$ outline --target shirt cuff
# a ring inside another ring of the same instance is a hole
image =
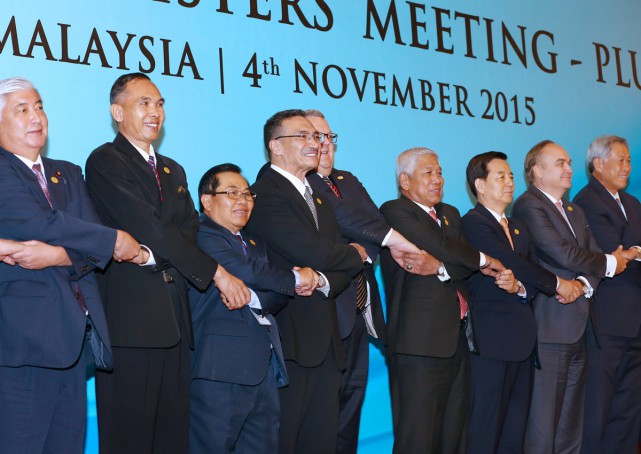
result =
[[[319,271],[317,271],[320,276],[322,277],[325,282],[325,286],[321,287],[317,287],[316,290],[319,291],[325,295],[325,297],[328,297],[329,295],[330,288],[330,284],[324,274]]]
[[[140,247],[144,249],[148,252],[149,256],[149,257],[146,263],[140,264],[138,265],[141,266],[151,266],[156,265],[155,257],[154,256],[152,251],[146,246],[140,243]]]
[[[584,293],[584,294],[586,298],[590,298],[593,296],[594,290],[587,279],[583,276],[578,276],[580,277],[575,278],[585,284]]]
[[[480,260],[479,267],[482,267],[486,265],[487,261],[487,259],[484,253],[483,252],[479,252],[480,256]]]
[[[300,282],[300,274],[299,272],[295,270],[291,270],[295,277],[295,285],[296,287],[299,286]]]
[[[249,289],[251,297],[249,302],[248,305],[250,308],[262,310],[262,307],[259,299],[256,293],[251,289]]]
[[[616,268],[617,266],[617,261],[616,259],[613,255],[609,254],[605,254],[607,260],[606,271],[606,277],[611,278],[615,275]]]
[[[384,238],[381,245],[383,247],[385,247],[389,239],[393,232],[393,228],[392,230],[391,228]]]

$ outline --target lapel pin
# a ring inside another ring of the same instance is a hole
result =
[[[515,228],[513,231],[515,235],[519,235],[520,233],[519,229]]]
[[[252,239],[249,240],[249,241],[251,245],[256,246],[256,242]]]
[[[336,178],[339,180],[345,179],[344,178],[344,176],[340,175]]]
[[[179,185],[177,189],[178,194],[184,194],[186,191],[186,189],[181,185]]]
[[[449,225],[449,222],[447,218],[445,217],[447,216],[443,216],[444,223],[447,225]]]
[[[568,205],[567,208],[567,210],[571,212],[573,211],[573,207]]]
[[[61,172],[60,171],[56,171],[55,174],[56,177],[60,177],[61,176]]]
[[[170,169],[166,166],[164,167],[163,168],[163,169],[166,174],[170,174],[171,173]]]
[[[322,205],[322,200],[319,198],[316,199],[316,200],[319,205]]]
[[[55,184],[57,184],[59,181],[57,177],[55,176],[53,176],[49,179]]]

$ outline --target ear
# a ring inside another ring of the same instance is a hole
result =
[[[474,184],[477,194],[481,194],[484,195],[485,191],[485,180],[481,179],[482,178],[477,178],[474,182]]]
[[[113,118],[116,122],[117,123],[121,123],[123,119],[123,111],[122,107],[118,104],[113,103],[115,104],[111,104],[110,110]]]
[[[603,169],[603,159],[597,157],[595,158],[594,158],[592,163],[593,165],[593,169],[596,171],[601,172]]]
[[[272,139],[269,143],[269,148],[271,152],[272,156],[273,155],[279,156],[282,155],[282,150],[281,143],[277,140],[276,139]]]
[[[534,180],[540,180],[542,177],[543,170],[541,166],[539,164],[535,164],[532,168],[532,172],[534,176]]]
[[[402,189],[407,191],[409,188],[409,175],[403,172],[399,176],[399,185]]]
[[[209,211],[210,211],[211,205],[211,197],[213,197],[209,194],[202,194],[200,198],[200,200],[204,210]]]

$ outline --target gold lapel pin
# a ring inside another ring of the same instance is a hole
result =
[[[573,211],[573,207],[568,205],[567,208],[567,210],[571,212]]]
[[[322,200],[319,198],[316,199],[316,200],[319,205],[322,205]]]
[[[520,233],[519,229],[515,228],[513,231],[515,235],[519,235]]]
[[[163,169],[166,174],[170,174],[171,172],[171,171],[166,165]]]
[[[256,242],[252,239],[249,240],[250,244],[253,244],[251,245],[256,246]]]
[[[186,189],[181,185],[179,185],[177,189],[178,194],[182,194],[186,192]]]
[[[57,184],[59,181],[57,177],[55,176],[53,176],[49,179],[55,184]]]
[[[447,218],[445,217],[447,216],[443,216],[444,223],[447,225],[449,225],[449,222]]]
[[[344,176],[340,175],[336,178],[339,180],[345,179],[344,178]]]

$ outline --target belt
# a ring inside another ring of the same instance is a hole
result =
[[[467,327],[468,321],[467,317],[464,317],[464,318],[460,320],[460,329],[463,330]]]
[[[172,283],[174,282],[174,278],[166,271],[163,270],[161,273],[163,277],[164,282],[167,283]]]

